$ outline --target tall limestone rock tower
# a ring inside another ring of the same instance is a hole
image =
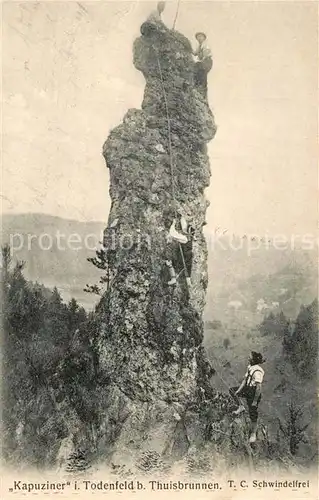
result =
[[[152,24],[147,22],[141,26],[141,35],[134,43],[134,66],[144,74],[146,82],[142,109],[129,109],[120,125],[112,130],[104,145],[103,152],[110,175],[110,193],[112,204],[104,239],[108,263],[108,290],[103,299],[103,321],[98,341],[100,369],[110,382],[103,419],[105,447],[112,443],[112,460],[131,462],[145,450],[150,450],[162,456],[179,457],[186,453],[194,438],[194,423],[196,407],[207,394],[211,372],[203,347],[203,312],[207,282],[207,250],[203,232],[207,203],[203,192],[209,184],[210,173],[207,143],[214,137],[216,129],[212,113],[209,108],[205,91],[194,86],[194,64],[190,42],[180,33],[168,29],[161,23]],[[182,232],[179,225],[182,220],[186,235],[181,243],[167,237],[175,218],[177,231]],[[177,276],[176,284],[171,284],[170,261]]]

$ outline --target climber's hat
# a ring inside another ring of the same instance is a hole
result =
[[[252,364],[261,364],[265,362],[266,360],[261,353],[260,353],[253,351],[251,353],[251,358]]]
[[[165,8],[166,2],[164,1],[158,1],[157,5],[157,9],[162,12]]]
[[[205,33],[203,32],[197,32],[195,35],[195,37],[198,41],[198,38],[201,34],[204,38],[205,40],[207,37]]]

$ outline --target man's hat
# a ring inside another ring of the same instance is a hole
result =
[[[251,352],[251,357],[254,363],[255,362],[257,364],[265,363],[266,359],[264,359],[262,354],[254,351]]]
[[[206,34],[203,32],[198,32],[195,34],[195,38],[198,39],[199,34],[200,35],[204,36],[205,40],[207,38]]]

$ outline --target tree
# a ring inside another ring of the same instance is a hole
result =
[[[9,244],[5,244],[1,249],[1,280],[5,288],[6,284],[7,285],[12,261],[11,256],[11,250]]]
[[[17,262],[13,270],[9,271],[6,288],[4,307],[5,326],[7,335],[12,335],[19,339],[28,339],[32,334],[32,325],[33,317],[32,313],[33,301],[33,296],[31,287],[23,276],[24,262]]]
[[[263,336],[272,334],[274,330],[275,326],[275,321],[276,321],[274,313],[271,312],[269,315],[266,315],[261,323],[258,328],[260,332]]]
[[[318,301],[316,298],[309,306],[302,306],[298,315],[293,333],[288,340],[286,337],[284,346],[285,352],[289,354],[289,358],[294,368],[301,377],[306,378],[311,378],[316,375],[317,367],[318,337]]]
[[[289,357],[291,352],[291,339],[293,331],[293,327],[291,323],[289,323],[289,326],[284,333],[284,334],[282,342],[283,350],[283,354]]]
[[[68,326],[67,306],[63,302],[62,298],[58,290],[55,286],[48,300],[44,322],[42,326],[42,336],[49,341],[67,348],[70,337]]]
[[[299,447],[300,443],[307,443],[305,432],[310,424],[305,424],[305,425],[301,423],[303,416],[303,409],[297,406],[294,402],[290,402],[288,406],[288,413],[286,422],[284,423],[278,418],[279,428],[281,433],[288,441],[290,451],[292,455],[296,455]]]
[[[76,300],[73,297],[69,302],[67,306],[67,323],[69,332],[72,334],[86,321],[87,317],[86,313],[83,307],[80,307]]]
[[[278,337],[283,338],[290,330],[290,322],[289,320],[282,311],[277,315],[277,328],[275,332],[276,333]]]
[[[261,323],[258,328],[262,336],[271,335],[275,335],[281,338],[285,337],[290,330],[290,323],[282,311],[276,315],[272,312],[268,315],[266,315]]]
[[[109,270],[110,272],[108,253],[106,249],[102,248],[102,249],[96,251],[96,257],[86,259],[101,271],[107,271],[101,277],[98,284],[91,285],[87,284],[83,291],[88,293],[92,293],[96,294],[100,296],[102,295],[105,288],[108,289],[110,280],[110,275]]]

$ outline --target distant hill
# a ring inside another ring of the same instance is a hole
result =
[[[50,288],[57,287],[65,300],[75,297],[79,303],[88,309],[92,308],[99,297],[82,291],[86,284],[95,284],[99,279],[100,273],[86,258],[95,256],[95,248],[101,240],[103,231],[107,222],[81,222],[43,214],[25,214],[9,215],[5,214],[2,219],[2,242],[11,242],[13,247],[13,257],[17,260],[22,260],[26,262],[25,275],[28,279],[42,283]]]
[[[246,324],[256,325],[264,314],[263,307],[258,308],[258,301],[264,301],[265,309],[276,303],[291,317],[296,316],[302,303],[310,303],[317,294],[317,248],[306,251],[300,248],[283,250],[277,250],[270,244],[261,242],[256,250],[249,249],[249,241],[235,237],[230,240],[227,235],[214,241],[208,235],[208,247],[209,283],[207,295],[206,320],[218,319],[223,322],[237,320]],[[92,308],[99,297],[82,291],[86,284],[94,284],[99,280],[100,272],[86,259],[95,255],[94,249],[101,240],[106,221],[81,222],[43,214],[21,214],[13,215],[5,214],[2,219],[2,242],[13,242],[14,258],[26,261],[25,273],[27,278],[52,288],[56,286],[67,301],[73,296],[86,308]]]

